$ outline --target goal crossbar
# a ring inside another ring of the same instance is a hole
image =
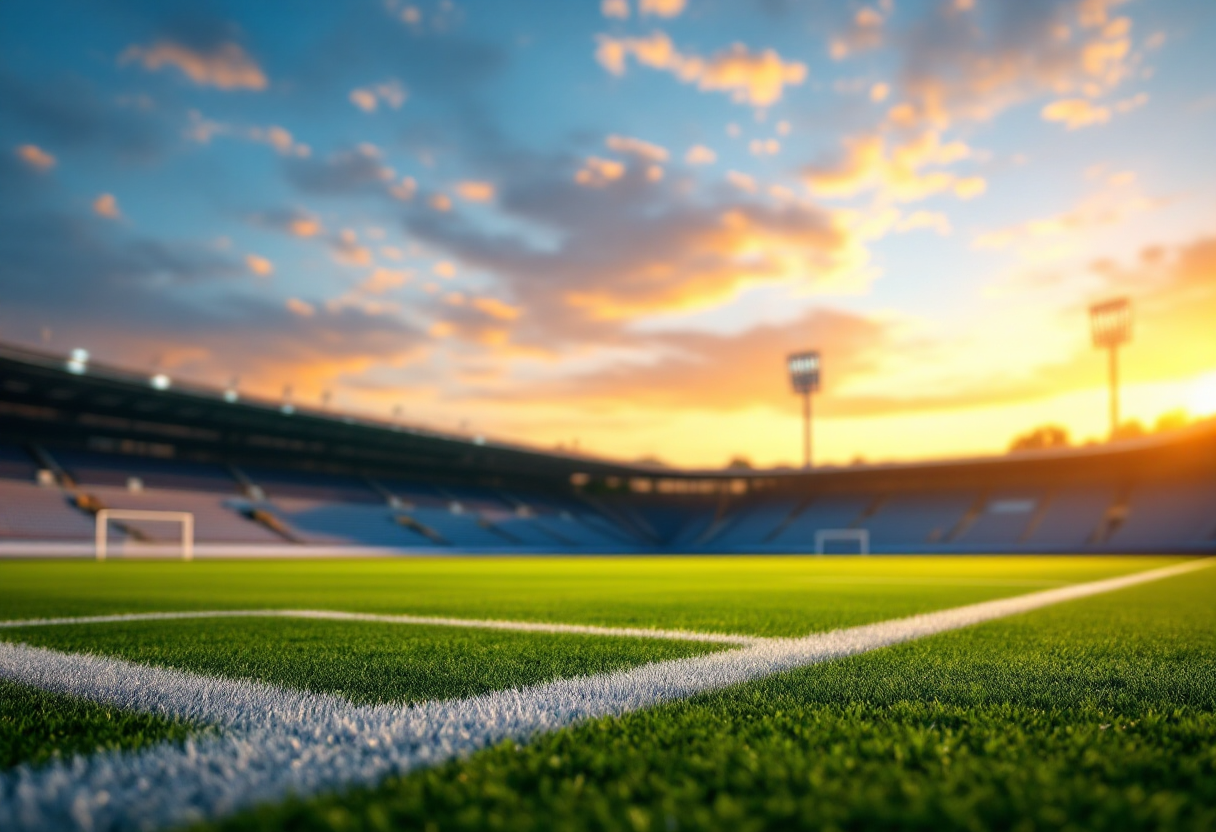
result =
[[[110,520],[181,522],[181,528],[182,560],[193,560],[194,528],[194,516],[191,512],[175,511],[113,509],[106,508],[96,511],[95,544],[97,560],[102,561],[106,559],[108,546],[108,528]]]
[[[865,529],[825,529],[815,532],[815,554],[825,554],[825,544],[830,541],[855,541],[858,545],[860,554],[868,555],[870,551],[869,542],[869,531]]]

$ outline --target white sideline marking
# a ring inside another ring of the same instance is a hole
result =
[[[228,618],[293,618],[469,628],[546,633],[661,639],[741,645],[760,643],[768,639],[754,636],[675,630],[611,627],[554,623],[513,621],[489,619],[483,620],[425,616],[377,614],[321,610],[262,609],[257,610],[179,611],[0,621],[0,628],[189,619]]]
[[[214,678],[100,657],[61,653],[19,644],[0,643],[0,677],[124,707],[220,724],[222,732],[179,745],[163,744],[141,751],[103,753],[33,769],[23,766],[0,777],[0,828],[7,830],[75,829],[93,831],[159,828],[223,816],[252,805],[358,784],[373,784],[389,774],[450,760],[507,739],[519,741],[590,718],[617,715],[782,672],[1060,603],[1183,574],[1210,566],[1212,558],[1140,573],[799,638],[767,640],[759,644],[700,657],[654,663],[604,675],[559,680],[519,690],[498,691],[467,699],[399,706],[356,706],[333,696],[296,692],[258,683]]]

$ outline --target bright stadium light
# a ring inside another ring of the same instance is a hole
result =
[[[280,408],[281,414],[290,415],[295,412],[295,408],[291,401],[292,397],[292,389],[291,385],[286,385],[283,390],[282,401]]]
[[[87,371],[87,366],[90,356],[88,350],[81,348],[76,348],[71,351],[69,359],[66,364],[66,369],[75,374],[82,374]]]
[[[157,390],[168,390],[172,382],[166,374],[160,373],[150,377],[150,385]]]
[[[239,378],[238,376],[234,376],[225,390],[223,394],[224,401],[230,403],[236,403],[239,399],[239,394],[238,390]]]
[[[811,394],[819,389],[821,380],[821,359],[818,351],[805,351],[788,355],[787,364],[792,388],[795,393],[803,396],[804,440],[804,468],[811,469]]]
[[[1131,341],[1132,327],[1132,312],[1130,299],[1123,297],[1095,304],[1090,307],[1090,316],[1092,339],[1095,347],[1108,349],[1109,355],[1110,416],[1112,438],[1116,435],[1119,423],[1118,374],[1118,347]]]

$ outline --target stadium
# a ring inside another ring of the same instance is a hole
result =
[[[340,4],[151,0],[98,5],[51,1],[0,8],[0,832],[449,831],[710,832],[777,830],[1216,830],[1216,190],[1215,13],[1188,0],[882,0],[841,3],[685,0],[351,0]]]

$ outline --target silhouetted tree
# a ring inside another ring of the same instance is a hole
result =
[[[1045,425],[1036,428],[1029,432],[1016,437],[1010,445],[1010,452],[1019,452],[1064,447],[1070,444],[1069,432],[1065,428],[1055,425]]]

